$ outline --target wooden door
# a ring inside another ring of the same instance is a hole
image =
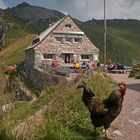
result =
[[[70,54],[65,54],[65,63],[70,63]]]

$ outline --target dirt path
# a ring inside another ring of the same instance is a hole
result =
[[[110,75],[118,82],[124,81],[124,82],[128,84],[128,88],[127,93],[124,98],[123,107],[123,108],[120,115],[118,117],[112,124],[113,136],[113,140],[140,140],[140,78],[139,80],[131,78],[130,77],[129,79],[127,74],[108,74]]]

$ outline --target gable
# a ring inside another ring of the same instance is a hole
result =
[[[56,27],[53,31],[54,32],[59,32],[63,33],[64,31],[64,33],[71,32],[82,32],[80,29],[75,23],[70,16],[68,16],[59,24],[60,25]],[[71,25],[71,27],[68,26]]]

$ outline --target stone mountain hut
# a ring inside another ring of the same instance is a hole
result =
[[[82,63],[84,61],[88,61],[93,62],[98,61],[99,51],[99,50],[88,38],[81,30],[76,24],[69,14],[52,25],[46,30],[42,33],[34,40],[33,40],[31,45],[25,49],[25,55],[26,53],[25,61],[25,65],[26,71],[30,71],[33,68],[40,68],[44,66],[42,65],[51,65],[54,60],[58,60],[62,66],[66,66],[74,64],[74,62],[78,61]]]

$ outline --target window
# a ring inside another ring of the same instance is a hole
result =
[[[53,57],[53,55],[51,54],[43,54],[44,59],[52,59]]]
[[[71,28],[71,24],[66,24],[65,27],[70,28]]]
[[[55,37],[56,41],[62,42],[63,40],[63,38],[61,37]]]
[[[65,40],[67,42],[71,42],[72,38],[68,37],[66,37]]]
[[[37,38],[36,39],[32,41],[32,45],[33,45],[39,42],[40,40],[41,39]]]
[[[81,43],[82,39],[83,38],[74,38],[74,42],[77,43]]]
[[[89,59],[89,55],[81,55],[81,59]]]

